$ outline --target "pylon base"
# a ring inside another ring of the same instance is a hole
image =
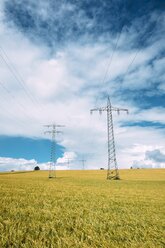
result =
[[[121,180],[119,176],[107,176],[107,180]]]

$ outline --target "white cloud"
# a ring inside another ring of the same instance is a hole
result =
[[[41,171],[42,170],[49,170],[50,166],[50,163],[52,162],[48,162],[46,163],[38,163],[38,165]],[[57,163],[55,167],[56,168],[52,167],[52,169],[59,170],[67,170],[68,169],[67,165],[62,165]]]
[[[27,171],[29,170],[33,170],[36,165],[37,165],[37,161],[33,160],[35,159],[29,160],[28,160],[21,158],[17,159],[4,157],[0,157],[0,171],[4,171],[15,170],[13,171],[23,170]]]
[[[156,121],[161,123],[165,123],[164,107],[160,107],[143,110],[129,101],[129,96],[125,102],[116,93],[121,86],[124,90],[131,89],[137,90],[147,88],[157,83],[159,77],[159,90],[164,90],[164,84],[162,73],[163,63],[163,59],[155,57],[160,53],[163,46],[162,40],[156,40],[147,47],[142,49],[137,56],[126,76],[125,73],[130,63],[136,54],[136,48],[125,49],[127,43],[134,41],[137,36],[134,29],[129,30],[129,36],[126,29],[122,32],[118,50],[114,55],[113,59],[107,79],[107,84],[101,85],[109,59],[112,52],[116,39],[112,36],[109,44],[104,42],[104,39],[91,45],[91,42],[85,44],[75,43],[69,44],[55,53],[51,53],[48,48],[46,48],[40,44],[36,45],[31,42],[22,34],[7,26],[2,21],[2,11],[1,13],[1,23],[0,27],[1,45],[9,56],[14,65],[23,76],[26,90],[30,89],[31,94],[35,98],[36,104],[27,96],[23,89],[7,68],[3,60],[0,61],[0,81],[6,88],[9,92],[7,92],[2,86],[0,91],[1,103],[0,114],[1,118],[0,127],[0,135],[18,135],[32,137],[44,137],[42,125],[47,124],[57,123],[66,125],[63,135],[58,136],[58,142],[66,148],[63,158],[59,158],[58,162],[64,161],[68,155],[72,158],[85,154],[87,160],[86,164],[87,168],[95,168],[106,167],[107,159],[107,150],[106,143],[107,139],[106,128],[106,116],[104,112],[101,117],[96,113],[91,117],[89,111],[96,103],[96,97],[103,91],[111,94],[113,104],[122,107],[129,108],[130,112],[129,117],[122,114],[118,117],[114,115],[115,131],[115,136],[117,147],[118,160],[120,168],[126,167],[130,167],[134,161],[143,161],[145,153],[150,145],[154,148],[159,144],[164,145],[164,133],[153,128],[125,127],[119,127],[125,120],[130,122],[147,121]],[[106,101],[100,99],[96,105],[101,106],[106,105]],[[123,77],[124,74],[124,80],[122,85],[118,84],[117,77]],[[44,169],[48,168],[48,163],[44,163],[39,166]],[[42,17],[45,18],[46,13],[42,5]],[[134,152],[137,142],[139,151]],[[149,65],[149,60],[153,60],[153,66]],[[67,5],[66,8],[70,8],[73,6]],[[63,165],[58,168],[66,168]],[[94,154],[92,157],[87,154]],[[11,168],[9,163],[6,165]]]
[[[165,155],[160,152],[160,150],[156,149],[158,150],[147,151],[146,150],[145,155],[142,160],[137,160],[133,161],[132,168],[165,168],[165,158],[163,161],[162,159],[163,155],[164,157]],[[158,158],[154,159],[153,158],[146,155],[149,153],[155,153],[155,151],[159,151],[158,152],[161,158],[157,159]]]
[[[63,156],[58,158],[57,160],[57,164],[63,164],[61,165],[66,164],[72,162],[76,159],[76,154],[73,152],[64,152]]]
[[[150,127],[128,127],[121,133],[117,133],[118,130],[116,130],[116,138],[118,161],[119,168],[129,168],[135,163],[141,163],[141,167],[143,162],[144,162],[143,167],[146,163],[146,152],[148,151],[152,151],[157,149],[161,151],[163,153],[165,153],[164,138],[164,134],[163,130],[159,129],[155,129]],[[147,161],[147,165],[148,164],[156,166],[156,164],[151,161]]]

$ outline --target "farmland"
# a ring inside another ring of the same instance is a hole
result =
[[[161,169],[149,170],[142,169],[138,170],[120,170],[122,180],[114,181],[110,181],[106,180],[106,171],[57,171],[57,179],[48,179],[48,171],[35,171],[24,173],[0,173],[0,247],[26,247],[39,248],[50,247],[55,248],[64,247],[86,248],[90,247],[95,248],[99,247],[102,248],[128,247],[133,248],[154,248],[165,247],[164,233],[165,229],[165,170]]]

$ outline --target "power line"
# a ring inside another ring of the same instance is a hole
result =
[[[5,107],[1,105],[0,108],[5,111],[2,112],[2,113],[5,117],[6,118],[10,120],[13,126],[13,121],[16,122],[21,126],[23,126],[23,128],[27,127],[27,123],[25,123],[21,120],[16,118],[15,114],[14,116],[12,111],[11,113],[7,108],[3,108]],[[2,119],[1,122],[2,124]]]
[[[23,115],[25,115],[28,119],[30,118],[33,122],[33,120],[29,114],[28,115],[27,108],[19,101],[18,100],[10,90],[7,89],[9,88],[6,88],[2,82],[3,81],[0,81],[0,85],[3,90],[9,95],[10,95],[10,98],[8,99],[15,101],[16,105],[17,103],[18,108],[22,110],[23,112],[22,111]],[[4,99],[5,99],[5,98],[3,95]]]
[[[126,111],[128,114],[128,109],[117,108],[112,106],[110,100],[109,95],[107,101],[107,106],[93,109],[91,109],[91,114],[95,111],[99,111],[100,115],[103,111],[106,111],[107,115],[107,125],[108,151],[108,164],[107,175],[107,179],[111,180],[112,179],[120,179],[119,174],[116,157],[115,145],[114,134],[113,119],[112,115],[112,111],[116,111],[119,115],[120,111]]]
[[[112,63],[114,55],[117,49],[118,44],[120,39],[123,28],[122,26],[120,33],[119,31],[119,34],[117,38],[113,49],[111,54],[109,58],[109,61],[108,61],[106,69],[104,74],[103,79],[100,84],[100,87],[99,88],[103,87],[103,85],[107,82],[105,81],[108,75],[108,73]],[[98,98],[97,96],[95,103],[96,106],[98,99]]]
[[[112,63],[113,58],[117,48],[118,44],[122,31],[122,28],[117,38],[114,48],[110,57],[110,59],[108,63],[107,68],[105,72],[105,74],[103,78],[102,84],[101,84],[102,86],[105,82],[105,80],[108,74],[110,67]]]
[[[136,59],[138,55],[142,50],[142,47],[141,47],[138,49],[137,50],[135,54],[128,65],[128,66],[124,74],[123,73],[122,81],[123,83],[124,79],[128,73],[132,65]],[[152,30],[149,34],[145,34],[143,38],[143,40],[146,36],[150,35],[151,38],[154,32],[154,30]],[[141,39],[142,41],[142,38]]]
[[[128,65],[128,66],[124,74],[123,75],[122,80],[123,82],[126,75],[127,75],[132,65],[136,59],[139,53],[141,52],[142,48],[141,46],[139,49],[138,48],[135,54]],[[144,39],[149,35],[150,35],[151,38],[154,32],[154,30],[153,30],[148,34],[146,34],[142,37],[144,38],[141,38],[141,40]],[[104,79],[104,84],[108,83],[108,79],[106,82]],[[119,37],[120,39],[121,34],[121,32]],[[116,45],[115,49],[115,51],[117,47]],[[118,41],[117,42],[118,44]]]
[[[16,101],[17,101],[15,97],[11,92],[11,91],[7,89],[1,81],[0,82],[1,89],[2,87],[4,91],[11,96],[11,98],[15,100]],[[18,101],[18,106],[21,106],[25,112],[25,110],[26,110],[24,106],[19,102]]]
[[[2,60],[6,65],[9,70],[17,82],[21,87],[23,90],[25,94],[33,103],[34,104],[38,104],[38,100],[36,100],[29,90],[25,85],[26,85],[24,80],[21,75],[20,75],[11,61],[9,57],[2,47],[0,45],[0,52],[1,50],[0,56]]]

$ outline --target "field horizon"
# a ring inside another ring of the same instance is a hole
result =
[[[165,192],[165,169],[122,169],[120,173],[121,180],[106,180],[106,170],[76,170],[56,171],[57,178],[48,179],[48,171],[4,172],[0,173],[1,202],[0,211],[0,247],[52,247],[63,248],[67,247],[84,248],[92,247],[93,248],[101,247],[105,248],[128,247],[137,248],[141,247],[148,248],[160,248],[165,246],[164,234]]]
[[[148,179],[155,180],[165,180],[165,168],[141,168],[139,169],[119,169],[120,179],[121,180],[150,180]],[[98,178],[102,179],[106,179],[107,181],[113,181],[115,180],[107,180],[106,178],[107,173],[107,169],[102,170],[98,169],[87,169],[83,170],[81,169],[78,169],[74,170],[56,170],[55,173],[56,174],[55,178],[52,178],[52,180],[61,176],[68,177],[71,175],[81,176],[83,177],[84,173],[87,177],[87,175],[92,178],[94,176],[93,175],[97,174]],[[9,174],[11,175],[24,173],[26,174],[30,173],[34,173],[38,174],[43,177],[48,178],[49,172],[49,170],[36,170],[38,171],[32,170],[28,170],[30,171],[24,170],[19,170],[17,171],[0,171],[0,176],[2,175]]]

